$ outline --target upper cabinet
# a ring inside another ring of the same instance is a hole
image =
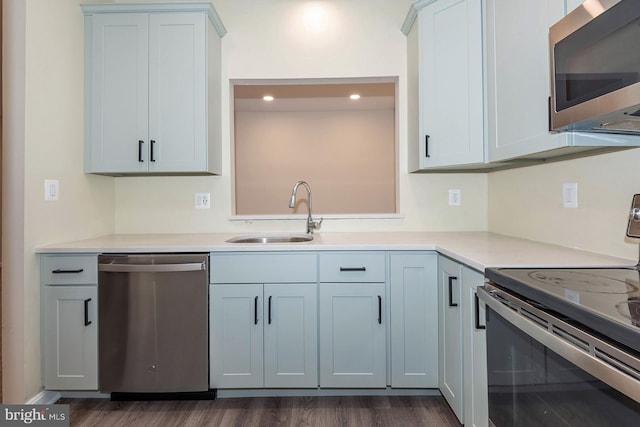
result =
[[[137,174],[217,174],[221,173],[220,40],[226,31],[211,3],[156,3],[152,4],[82,4],[85,20],[85,172],[114,175]]]
[[[456,165],[483,163],[485,159],[484,134],[482,4],[481,0],[441,0],[415,2],[402,30],[408,35],[409,79],[409,153],[409,170],[414,171]]]
[[[549,133],[549,114],[550,74],[548,33],[550,26],[582,3],[577,0],[421,0],[413,4],[403,26],[403,32],[408,35],[409,167],[410,172],[448,170],[469,171],[502,169],[611,151],[640,145],[640,137],[610,134],[564,133]]]

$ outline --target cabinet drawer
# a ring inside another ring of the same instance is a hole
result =
[[[42,283],[47,285],[70,284],[97,284],[97,254],[89,255],[44,255],[41,261],[41,279]]]
[[[385,260],[385,253],[347,253],[330,253],[320,254],[320,282],[385,282],[386,275]]]
[[[210,283],[317,283],[317,253],[212,253],[210,259]]]

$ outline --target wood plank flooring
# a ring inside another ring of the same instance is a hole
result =
[[[70,404],[70,425],[79,427],[92,426],[160,426],[164,427],[179,426],[191,427],[210,426],[222,427],[241,426],[252,427],[299,426],[332,427],[344,426],[381,427],[429,427],[461,426],[442,397],[427,396],[357,397],[342,397],[227,398],[210,401],[159,401],[113,402],[107,399],[62,399],[56,403]]]

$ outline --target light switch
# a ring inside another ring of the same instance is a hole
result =
[[[577,183],[563,183],[563,206],[566,208],[578,208],[578,192]]]
[[[449,206],[461,206],[461,190],[459,189],[450,189],[448,190],[449,194]]]
[[[44,180],[44,197],[45,201],[55,201],[59,199],[59,180]]]

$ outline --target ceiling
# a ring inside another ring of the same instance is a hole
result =
[[[338,84],[280,84],[276,85],[268,84],[234,84],[234,97],[237,99],[245,98],[246,99],[262,99],[263,96],[270,95],[277,99],[290,98],[335,98],[348,97],[352,94],[356,93],[363,97],[374,97],[395,96],[395,83],[342,83]]]

